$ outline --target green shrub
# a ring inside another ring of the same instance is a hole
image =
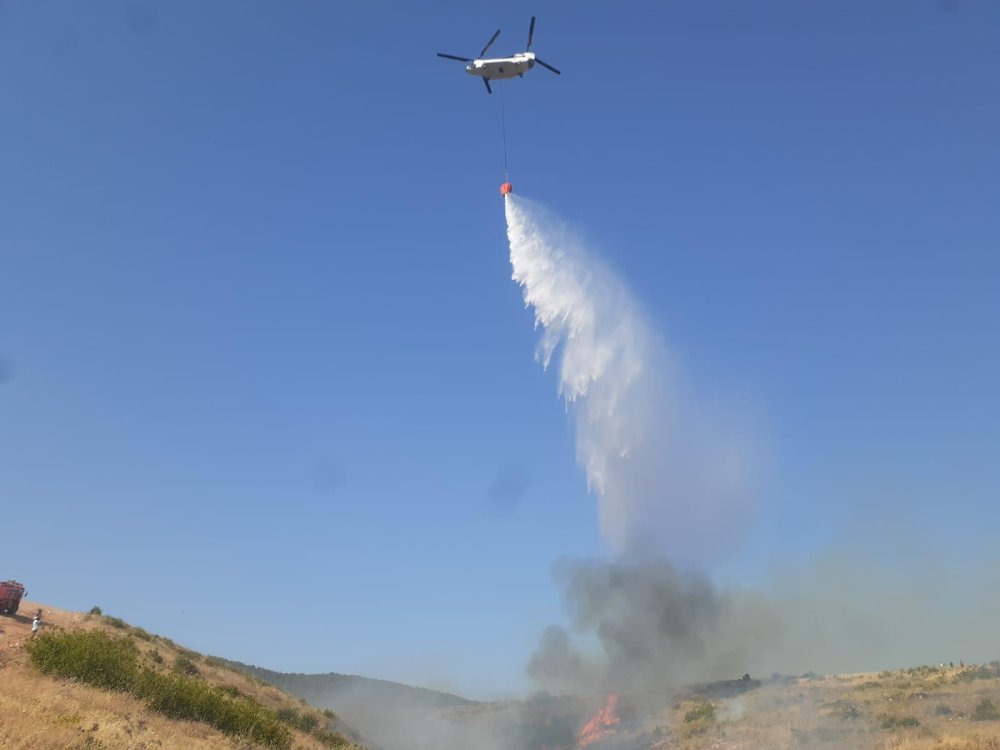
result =
[[[199,653],[175,644],[175,647],[180,657],[184,657],[193,662],[202,661],[203,657]]]
[[[295,708],[281,708],[276,711],[277,718],[283,722],[295,728],[307,733],[313,732],[319,726],[319,719],[315,714],[307,712],[299,713]]]
[[[99,630],[44,633],[26,645],[32,664],[43,672],[65,678],[76,679],[91,685],[107,689],[126,691],[132,686],[138,663],[138,652],[133,642],[129,638],[115,637]]]
[[[714,719],[716,707],[711,703],[703,703],[690,710],[685,713],[684,718],[684,723],[691,723],[703,719],[710,722]]]
[[[324,746],[330,748],[338,748],[348,746],[351,742],[345,737],[337,733],[324,730],[316,730],[312,735]]]
[[[104,620],[110,625],[115,628],[120,629],[128,629],[128,625],[125,621],[120,618],[111,616],[104,616]]]
[[[183,654],[176,656],[173,666],[174,671],[180,674],[191,676],[196,676],[200,675],[199,669],[189,657]]]
[[[880,724],[883,729],[907,728],[915,727],[919,725],[919,720],[914,717],[896,717],[884,714],[879,716]]]
[[[151,660],[155,663],[160,664],[164,664],[164,659],[157,649],[153,648],[148,651],[147,654]]]
[[[98,616],[102,616],[102,609],[98,606],[93,606],[88,612],[89,615]]]
[[[310,733],[318,729],[320,721],[316,715],[312,713],[303,713],[299,721],[298,728],[305,732]]]
[[[171,718],[191,720],[206,723],[229,735],[240,737],[281,750],[289,749],[292,739],[291,733],[277,718],[274,713],[254,700],[229,698],[221,689],[181,675],[160,673],[144,668],[137,678],[135,693],[154,710]]]
[[[978,721],[995,720],[1000,719],[1000,713],[992,702],[988,698],[984,698],[975,708],[972,714],[972,719]]]
[[[253,699],[233,697],[222,689],[181,674],[167,674],[139,666],[138,651],[134,641],[127,637],[115,637],[101,630],[42,633],[26,645],[32,664],[44,673],[79,681],[101,688],[131,693],[147,704],[149,708],[170,717],[207,723],[225,733],[280,750],[286,750],[291,746],[292,735],[274,713]]]
[[[953,678],[955,682],[968,682],[985,679],[992,679],[1000,677],[1000,667],[994,661],[987,665],[981,665],[973,667],[968,667],[956,674]]]
[[[237,687],[232,685],[223,685],[218,688],[228,695],[232,697],[247,697],[245,693]]]

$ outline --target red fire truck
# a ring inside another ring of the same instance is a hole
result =
[[[22,598],[25,593],[25,587],[16,581],[12,580],[0,582],[0,613],[7,614],[14,614],[18,611]]]

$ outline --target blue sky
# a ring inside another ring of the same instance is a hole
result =
[[[503,176],[498,97],[435,52],[473,55],[499,26],[498,53],[522,49],[529,16],[538,15],[534,49],[564,75],[540,70],[504,85],[511,175],[516,190],[549,206],[585,233],[629,284],[707,402],[754,423],[766,457],[754,524],[715,576],[753,582],[778,561],[806,559],[846,536],[882,525],[970,539],[996,528],[998,495],[1000,155],[1000,5],[983,0],[621,4],[329,3],[148,2],[36,3],[7,0],[0,8],[0,497],[4,513],[3,571],[53,606],[82,609],[95,605],[201,650],[291,671],[348,671],[487,694],[519,688],[525,659],[541,629],[562,616],[548,568],[559,556],[605,554],[555,382],[532,361],[537,335],[510,274],[498,186]]]

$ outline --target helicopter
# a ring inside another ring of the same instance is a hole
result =
[[[561,76],[561,71],[543,61],[530,51],[536,18],[532,15],[530,23],[526,51],[516,53],[510,57],[498,58],[484,58],[485,54],[502,32],[498,29],[481,51],[476,59],[472,59],[443,53],[437,53],[439,57],[468,63],[465,70],[471,75],[480,76],[483,80],[488,93],[492,94],[490,79],[506,79],[518,76],[523,77],[524,73],[534,67],[536,63],[548,69],[556,74]]]

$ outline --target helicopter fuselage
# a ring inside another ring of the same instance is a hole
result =
[[[475,59],[466,66],[467,73],[488,79],[507,79],[522,75],[535,66],[535,54],[531,52],[522,52],[506,58],[480,59]]]

